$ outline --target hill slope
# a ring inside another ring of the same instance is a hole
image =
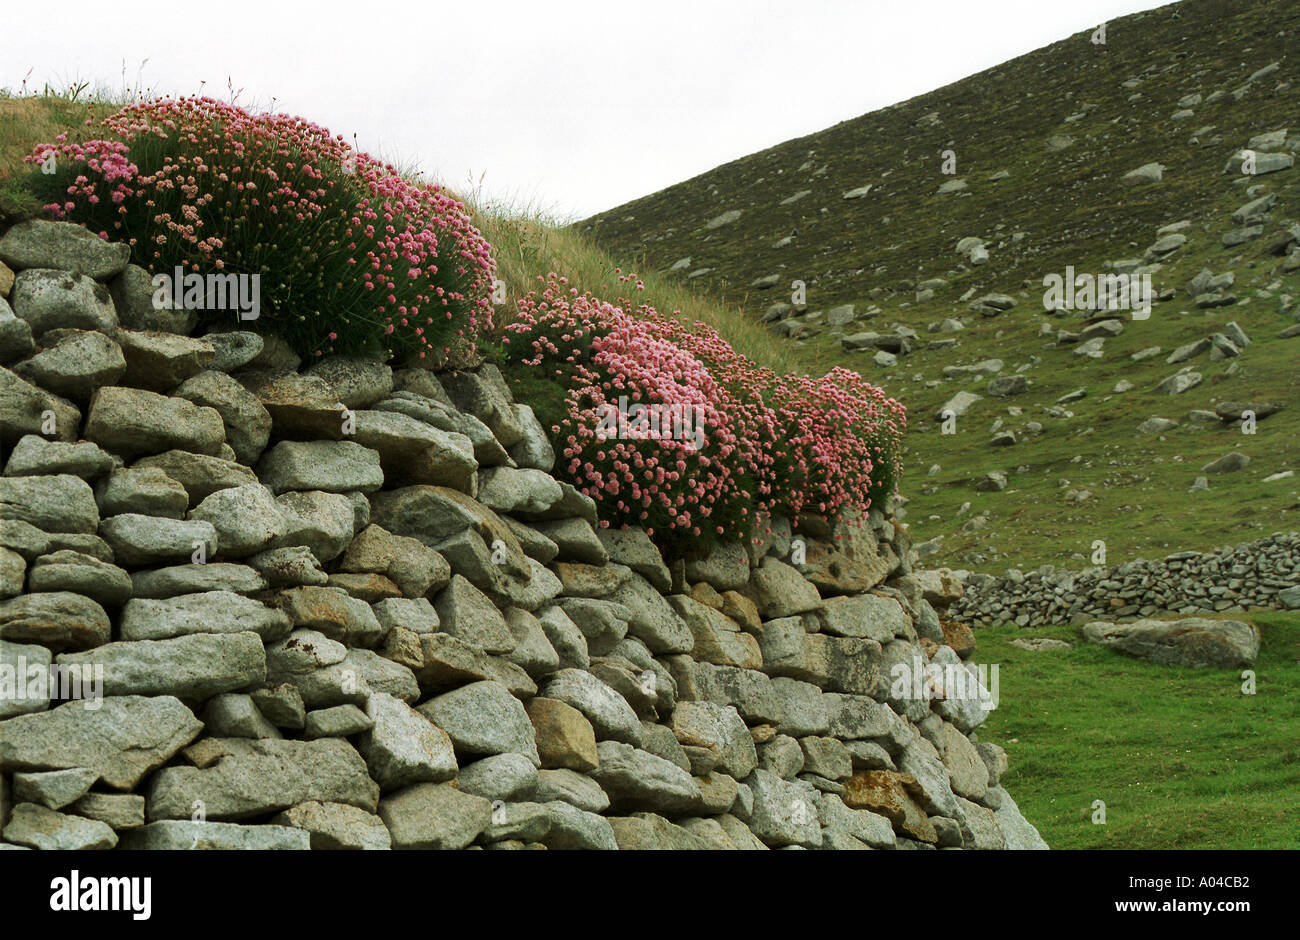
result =
[[[1107,23],[1105,45],[1085,32],[920,97],[747,157],[575,225],[613,255],[677,277],[773,323],[773,344],[795,344],[806,363],[854,367],[910,407],[907,492],[917,540],[931,539],[939,561],[971,567],[1077,562],[1105,540],[1109,561],[1246,539],[1296,524],[1297,478],[1268,479],[1299,462],[1300,338],[1277,336],[1297,321],[1300,275],[1295,226],[1300,215],[1300,82],[1295,55],[1300,9],[1287,0],[1189,1]],[[1160,299],[1144,321],[1117,310],[1114,323],[1096,326],[1096,310],[1045,311],[1043,277],[1068,273],[1147,272]],[[1241,425],[1200,414],[1231,403],[1288,405],[1243,435]],[[962,390],[982,396],[946,435],[934,418],[945,402]],[[1204,466],[1233,451],[1253,459],[1242,471],[1207,475],[1209,491],[1188,493]],[[1173,350],[1216,334],[1238,341],[1171,364]],[[1252,176],[1225,167],[1252,139],[1263,161]],[[1189,365],[1201,381],[1178,395],[1156,390],[1161,382]],[[1159,181],[1128,185],[1124,175],[1153,162],[1163,166]],[[991,470],[1007,474],[1005,490],[985,492],[974,488]],[[970,303],[1000,293],[1016,302],[1007,312]],[[962,238],[982,242],[988,258],[956,249]],[[1203,268],[1224,278],[1210,287],[1189,283]],[[1163,432],[1138,427],[1153,416],[1179,423]],[[1011,430],[1017,442],[995,447],[992,434]],[[1234,211],[1262,196],[1265,201],[1233,219]],[[806,298],[791,297],[795,280],[806,284]],[[1253,341],[1243,349],[1233,322]]]

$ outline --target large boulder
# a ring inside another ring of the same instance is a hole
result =
[[[1242,621],[1192,618],[1171,621],[1143,620],[1127,623],[1096,621],[1086,624],[1083,629],[1085,638],[1090,642],[1160,664],[1189,666],[1195,668],[1239,668],[1252,664],[1259,652],[1260,636],[1257,628]]]

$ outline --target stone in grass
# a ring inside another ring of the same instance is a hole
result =
[[[1245,468],[1250,462],[1250,457],[1237,452],[1231,452],[1205,465],[1201,469],[1203,473],[1221,474],[1235,472]]]
[[[1259,652],[1260,636],[1257,628],[1242,621],[1188,618],[1180,620],[1141,620],[1129,623],[1116,623],[1097,621],[1086,624],[1083,629],[1084,636],[1090,642],[1163,665],[1180,665],[1195,668],[1240,668],[1252,664]]]

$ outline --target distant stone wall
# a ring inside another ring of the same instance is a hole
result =
[[[1094,567],[1075,572],[1054,569],[1051,565],[1029,573],[1012,570],[1002,577],[970,574],[963,579],[965,594],[951,606],[952,616],[978,626],[1013,622],[1026,628],[1099,619],[1146,617],[1162,613],[1240,612],[1252,609],[1300,609],[1300,532],[1291,532],[1208,552],[1179,552],[1158,560],[1135,560],[1106,569]]]
[[[191,337],[192,315],[152,309],[148,274],[127,264],[126,251],[65,224],[20,225],[0,238],[0,769],[0,831],[5,848],[819,848],[1046,847],[1000,784],[1007,755],[976,736],[990,703],[968,689],[973,642],[940,619],[926,597],[951,599],[934,573],[916,572],[906,530],[876,510],[858,527],[809,523],[798,538],[778,519],[762,545],[723,545],[704,557],[667,564],[645,531],[599,529],[594,502],[550,475],[555,456],[530,407],[513,401],[495,368],[437,374],[364,359],[322,358],[306,368],[278,342],[249,329]],[[928,664],[947,667],[929,685],[896,679]],[[87,684],[51,689],[42,677]]]

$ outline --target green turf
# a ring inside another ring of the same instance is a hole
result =
[[[1005,747],[1011,765],[1002,782],[1052,848],[1219,849],[1300,848],[1300,666],[1300,614],[1254,612],[1236,616],[1256,623],[1264,640],[1256,665],[1256,695],[1243,695],[1240,670],[1199,670],[1151,664],[1084,642],[1078,627],[1028,631],[1009,626],[979,630],[975,661],[999,665],[999,706],[977,732],[979,738]],[[1007,643],[1018,636],[1053,636],[1076,644],[1070,650],[1030,652]],[[1096,800],[1105,801],[1106,824],[1093,823]]]

